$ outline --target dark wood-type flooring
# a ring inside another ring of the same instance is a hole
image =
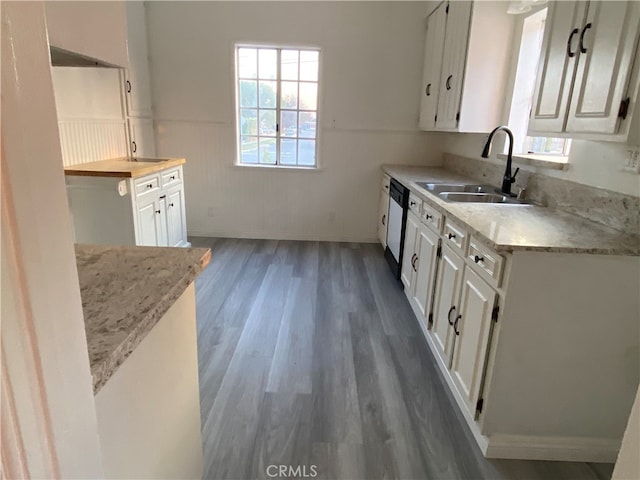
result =
[[[213,260],[196,282],[199,363],[205,479],[266,479],[268,465],[304,466],[297,478],[317,472],[317,478],[328,479],[607,479],[613,466],[581,463],[487,460],[482,456],[451,396],[401,288],[392,277],[378,244],[367,244],[192,238],[193,245],[212,247]]]

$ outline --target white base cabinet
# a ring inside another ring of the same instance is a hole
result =
[[[407,297],[448,386],[484,455],[493,458],[610,462],[615,461],[640,379],[640,302],[640,258],[627,256],[521,251],[499,254],[447,217],[446,211],[434,216],[434,208],[412,191],[413,204],[407,221],[402,279]]]
[[[388,214],[389,208],[389,199],[390,177],[384,174],[381,186],[381,192],[379,210],[377,232],[378,230],[378,236],[383,248],[386,249],[387,243]]]
[[[187,239],[184,192],[182,177],[182,165],[142,177],[128,179],[108,177],[76,176],[66,175],[68,199],[74,227],[75,241],[79,243],[112,244],[183,247],[190,245]]]

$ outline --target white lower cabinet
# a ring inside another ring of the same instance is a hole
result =
[[[67,193],[74,226],[75,241],[79,243],[114,244],[182,247],[190,245],[187,239],[184,190],[182,166],[168,168],[143,177],[127,178],[80,176],[66,175]]]
[[[448,387],[482,453],[488,458],[612,462],[616,459],[640,378],[638,299],[640,288],[640,257],[625,255],[598,255],[590,253],[534,251],[516,249],[506,254],[471,232],[469,227],[435,203],[431,204],[419,191],[412,192],[405,232],[405,244],[401,278],[407,298]],[[603,320],[617,328],[607,329],[603,338]]]
[[[401,273],[401,280],[407,293],[413,295],[413,289],[416,270],[415,262],[416,252],[416,238],[420,223],[417,216],[413,212],[409,211],[407,217],[405,229],[404,246]]]
[[[492,313],[496,304],[497,294],[493,289],[468,267],[466,266],[462,283],[460,302],[460,312],[453,320],[453,330],[455,337],[451,366],[452,376],[460,394],[464,399],[469,412],[473,415],[481,408],[478,404],[482,387],[488,349],[492,326]]]
[[[387,221],[389,205],[389,194],[384,190],[381,191],[379,210],[377,232],[378,230],[378,236],[383,248],[386,248],[387,231],[387,227],[388,221]]]
[[[167,233],[168,245],[173,246],[180,245],[186,237],[186,223],[185,214],[184,191],[181,187],[173,189],[167,193],[166,204]]]
[[[464,260],[447,245],[442,245],[442,257],[439,265],[433,304],[431,335],[436,348],[437,353],[448,369],[451,365],[451,359],[455,338],[453,327],[454,322],[459,313],[460,307],[459,302],[464,264]]]
[[[437,260],[437,254],[439,243],[439,237],[421,223],[417,233],[415,246],[416,256],[414,262],[416,267],[415,278],[414,299],[423,317],[427,318],[431,310],[431,305],[433,294],[434,281],[436,276]]]

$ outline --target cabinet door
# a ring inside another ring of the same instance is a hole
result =
[[[640,4],[636,2],[613,2],[593,1],[589,3],[586,21],[579,36],[579,44],[580,52],[566,127],[566,132],[616,133],[619,122],[618,113],[621,101],[626,97],[629,78],[637,45],[638,25],[640,17]]]
[[[156,228],[157,246],[169,246],[168,239],[167,205],[167,194],[162,194],[156,204]]]
[[[378,222],[378,235],[383,248],[386,248],[387,228],[387,222],[389,203],[389,196],[384,190],[381,193],[379,209]]]
[[[528,128],[529,132],[563,132],[565,125],[566,115],[576,63],[579,53],[579,45],[580,29],[583,28],[587,2],[562,1],[549,4],[535,87],[531,113]]]
[[[434,297],[433,314],[433,322],[431,333],[437,352],[446,366],[451,367],[451,356],[454,346],[455,336],[453,326],[453,322],[459,313],[460,306],[459,302],[464,262],[451,248],[443,243],[442,248],[442,257],[438,268],[437,283]]]
[[[492,288],[470,269],[466,268],[464,272],[461,294],[460,307],[460,315],[454,325],[456,337],[451,368],[453,379],[470,412],[475,415],[477,401],[480,395],[483,381],[488,347],[492,326],[492,312],[496,302],[497,293]]]
[[[408,292],[413,293],[412,287],[415,271],[414,260],[415,254],[416,238],[419,224],[420,224],[418,219],[413,212],[409,211],[408,214],[405,229],[405,234],[403,256],[401,275],[401,280]]]
[[[433,289],[436,276],[437,260],[437,253],[439,242],[439,236],[424,225],[420,224],[415,247],[417,258],[415,262],[417,269],[415,280],[414,299],[422,315],[426,318],[431,311],[431,306],[433,295]]]
[[[169,246],[183,246],[186,242],[186,230],[184,196],[184,192],[182,186],[172,190],[167,193],[167,221],[168,243]]]
[[[444,47],[437,112],[436,129],[441,130],[456,130],[458,123],[464,76],[471,14],[472,2],[466,1],[456,1],[448,3],[448,12],[446,24]]]
[[[157,201],[154,199],[139,204],[137,213],[138,219],[138,225],[139,237],[136,243],[137,245],[152,246],[158,246],[158,227],[159,217]]]
[[[438,98],[442,65],[446,19],[446,3],[443,3],[428,17],[424,56],[422,92],[421,97],[420,120],[419,126],[423,130],[433,130],[435,126],[435,117],[437,112]]]
[[[127,21],[127,43],[129,58],[129,68],[125,70],[126,83],[125,88],[126,94],[128,115],[136,117],[151,117],[152,115],[148,58],[148,50],[146,32],[145,12],[143,2],[133,1],[125,2]]]
[[[130,139],[130,147],[131,155],[137,157],[155,157],[155,137],[153,125],[153,121],[150,119],[145,119],[129,118],[128,120]]]

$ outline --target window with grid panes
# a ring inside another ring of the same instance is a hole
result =
[[[315,167],[317,163],[317,132],[319,53],[318,49],[294,48],[279,48],[263,46],[236,46],[237,123],[238,137],[238,163],[242,165],[256,165],[302,167]]]

